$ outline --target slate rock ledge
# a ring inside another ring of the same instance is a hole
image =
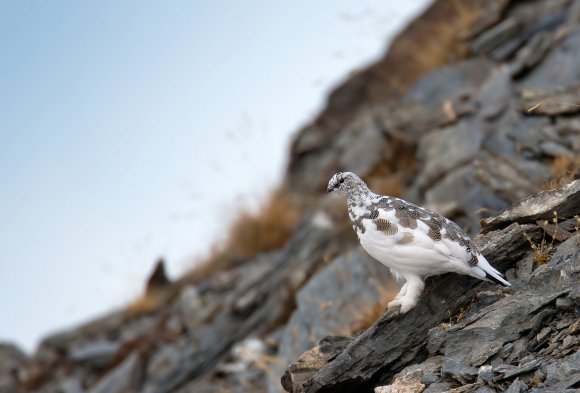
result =
[[[290,392],[345,392],[368,391],[374,388],[376,392],[435,392],[552,391],[556,392],[575,391],[580,385],[580,232],[562,242],[552,242],[546,235],[545,248],[552,244],[549,262],[538,265],[534,260],[534,252],[524,234],[537,244],[542,243],[543,229],[534,223],[537,217],[550,216],[554,210],[562,220],[573,219],[580,211],[580,180],[576,180],[561,189],[538,194],[488,220],[490,224],[501,223],[501,228],[474,238],[482,253],[511,280],[513,288],[505,289],[467,277],[451,274],[430,278],[419,305],[403,317],[389,311],[367,330],[356,337],[326,337],[287,368],[282,380],[283,387]]]

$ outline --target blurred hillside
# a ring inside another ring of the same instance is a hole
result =
[[[299,130],[292,144],[286,178],[258,213],[240,213],[226,240],[201,267],[174,282],[168,280],[161,260],[146,285],[144,296],[132,305],[73,330],[47,337],[31,358],[9,344],[0,346],[0,392],[156,392],[217,392],[343,391],[418,392],[572,391],[580,386],[580,335],[579,253],[580,163],[580,5],[577,1],[438,0],[394,40],[382,60],[355,74],[330,94],[325,108],[312,123]],[[418,308],[403,316],[383,315],[385,305],[398,290],[387,269],[363,253],[347,220],[345,202],[325,194],[326,182],[335,171],[356,171],[378,193],[400,196],[445,214],[473,235],[480,231],[480,219],[484,219],[484,233],[475,239],[485,255],[515,284],[508,292],[470,278],[447,275],[430,279]],[[544,192],[522,202],[522,198],[561,186],[560,191]],[[517,208],[499,213],[517,203]]]

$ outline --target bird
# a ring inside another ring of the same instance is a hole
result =
[[[424,281],[427,277],[451,272],[467,275],[507,287],[512,286],[497,269],[493,268],[473,242],[457,224],[439,214],[396,197],[379,195],[372,192],[364,181],[352,172],[340,172],[332,175],[327,188],[327,192],[336,192],[346,197],[349,217],[353,227],[364,250],[374,258],[389,268],[396,278],[405,282],[394,299],[387,305],[387,309],[399,307],[399,313],[405,314],[417,305],[425,286]]]

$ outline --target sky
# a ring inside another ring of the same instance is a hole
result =
[[[289,141],[294,133],[323,107],[326,94],[356,69],[365,66],[383,54],[391,36],[428,5],[428,0],[402,2],[371,0],[359,1],[333,0],[278,2],[256,1],[189,1],[105,0],[96,2],[54,1],[0,1],[0,238],[0,340],[14,341],[30,352],[43,336],[75,325],[130,302],[138,296],[157,258],[164,257],[171,277],[177,277],[207,253],[211,245],[223,239],[225,228],[241,208],[255,209],[281,179],[285,169]]]

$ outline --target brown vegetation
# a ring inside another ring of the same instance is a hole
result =
[[[416,171],[416,156],[415,147],[410,144],[403,141],[394,139],[390,142],[394,147],[396,153],[394,157],[380,161],[366,177],[370,188],[375,192],[382,195],[398,196],[402,196],[404,190],[407,185],[404,179],[412,179]]]
[[[129,317],[134,317],[156,311],[160,307],[164,305],[172,296],[174,292],[171,280],[167,276],[165,267],[165,263],[163,259],[159,259],[156,264],[152,273],[147,281],[144,294],[127,306],[124,313]]]
[[[355,320],[354,326],[347,331],[344,332],[345,335],[351,335],[366,330],[378,320],[385,313],[388,303],[393,300],[399,290],[393,282],[386,285],[379,287],[381,290],[380,296],[378,297],[380,301],[376,303],[371,303],[358,310],[359,313]]]
[[[239,211],[229,227],[227,237],[219,244],[213,246],[209,256],[195,267],[190,273],[186,274],[183,280],[189,282],[197,282],[208,277],[211,273],[233,267],[249,259],[262,252],[272,251],[281,248],[291,236],[295,229],[306,208],[305,203],[286,191],[284,187],[280,187],[272,192],[269,198],[259,210],[255,212],[245,209]]]
[[[135,317],[153,312],[157,310],[164,305],[167,300],[166,297],[157,296],[157,294],[144,294],[135,300],[131,303],[125,308],[124,312],[127,317]]]
[[[534,252],[534,261],[537,266],[542,265],[550,261],[552,253],[555,251],[554,242],[556,238],[554,234],[551,234],[551,241],[548,243],[546,240],[546,229],[548,222],[546,220],[543,226],[543,235],[540,243],[534,242],[528,234],[524,232],[524,235],[530,244],[531,247]],[[554,216],[552,220],[551,220],[555,228],[558,224],[557,211],[553,211]]]
[[[561,155],[554,159],[551,165],[553,176],[546,185],[545,189],[554,189],[559,188],[572,181],[580,178],[580,156],[573,156],[573,157]]]
[[[305,202],[281,187],[274,190],[264,204],[255,212],[245,209],[240,209],[227,230],[227,237],[218,244],[214,244],[208,256],[200,261],[188,272],[174,284],[169,284],[152,288],[149,282],[143,295],[128,305],[125,312],[128,317],[132,317],[153,312],[157,310],[173,298],[183,284],[197,283],[206,279],[216,272],[226,270],[239,265],[260,253],[280,249],[290,237],[307,207]],[[159,263],[151,277],[157,277],[156,273],[159,269]]]

